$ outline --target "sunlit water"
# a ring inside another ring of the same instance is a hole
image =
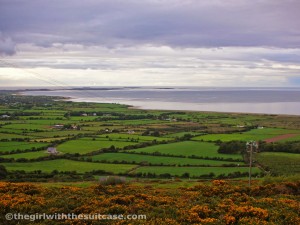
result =
[[[169,88],[164,89],[160,88],[116,88],[118,89],[94,90],[64,90],[42,91],[28,91],[22,93],[28,95],[38,95],[57,96],[70,97],[72,101],[82,102],[117,103],[131,105],[143,109],[183,110],[194,111],[238,112],[247,113],[281,114],[300,115],[300,89],[294,88],[275,88],[271,89],[257,88],[249,88],[245,89],[239,88]]]

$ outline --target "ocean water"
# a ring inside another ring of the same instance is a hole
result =
[[[70,97],[72,101],[81,102],[117,103],[130,105],[138,108],[147,109],[179,110],[198,111],[234,112],[249,113],[279,114],[300,115],[300,88],[204,88],[178,87],[174,88],[170,87],[166,88],[156,87],[111,87],[107,88],[85,89],[83,88],[64,90],[34,91],[28,91],[21,93],[27,95],[38,95],[57,96]]]

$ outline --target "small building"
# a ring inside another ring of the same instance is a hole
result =
[[[57,129],[61,129],[65,126],[61,124],[57,124],[53,126],[53,128]]]
[[[82,116],[88,116],[88,114],[87,113],[83,113],[83,114],[80,115]]]
[[[257,129],[264,129],[264,127],[262,126],[258,126]]]
[[[93,116],[97,116],[97,113],[93,113]]]
[[[1,118],[10,118],[10,116],[6,115],[1,115]]]
[[[51,154],[58,154],[57,149],[54,147],[48,147],[47,150],[48,153]]]
[[[133,130],[128,130],[128,132],[126,133],[130,134],[134,134],[136,132]]]
[[[78,129],[78,126],[76,125],[71,125],[71,129],[76,130]]]

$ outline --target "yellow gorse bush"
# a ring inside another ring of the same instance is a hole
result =
[[[48,214],[59,213],[92,214],[136,214],[146,215],[148,219],[140,221],[132,220],[101,221],[105,224],[175,224],[197,224],[234,225],[247,224],[278,225],[283,224],[296,225],[300,224],[299,209],[300,182],[272,184],[272,189],[268,186],[255,186],[250,189],[243,183],[233,184],[220,180],[215,180],[211,184],[203,183],[190,188],[161,188],[145,187],[132,184],[109,186],[96,185],[88,188],[68,187],[48,187],[27,183],[12,183],[0,182],[0,224],[15,224],[16,221],[6,221],[3,216],[7,213],[44,213]],[[99,224],[99,221],[62,220],[54,222],[56,224]],[[40,221],[40,224],[54,224],[52,221]],[[25,221],[17,221],[21,224],[30,224]]]

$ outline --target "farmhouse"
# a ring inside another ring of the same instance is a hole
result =
[[[58,153],[56,148],[54,147],[48,147],[47,150],[48,153],[53,154],[57,154]]]
[[[1,115],[1,118],[10,118],[10,116],[6,115]]]
[[[75,130],[80,129],[80,127],[79,129],[77,125],[71,125],[71,129]]]
[[[65,126],[61,124],[57,124],[53,126],[53,128],[57,129],[61,129]]]

